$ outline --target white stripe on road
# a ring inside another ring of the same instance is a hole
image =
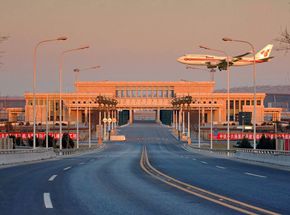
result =
[[[197,160],[194,158],[192,158],[192,160]]]
[[[201,161],[201,163],[205,164],[209,164],[207,162],[203,161]]]
[[[262,178],[266,178],[266,176],[254,174],[252,173],[245,172],[244,174],[248,175]]]
[[[225,167],[221,166],[216,166],[216,168],[223,169],[227,169]]]
[[[50,193],[44,193],[43,196],[44,200],[45,208],[53,208],[52,201],[51,203]]]
[[[84,165],[86,163],[82,162],[80,163],[78,164],[80,165]]]
[[[65,171],[70,169],[72,167],[70,166],[63,169]]]
[[[50,177],[48,181],[53,181],[57,176],[58,175],[54,175]]]

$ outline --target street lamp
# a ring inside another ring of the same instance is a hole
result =
[[[253,81],[254,105],[253,116],[254,114],[253,121],[254,126],[253,143],[254,149],[256,149],[256,107],[257,103],[256,94],[256,67],[255,50],[254,46],[250,42],[242,40],[238,40],[230,38],[225,38],[227,37],[221,39],[224,41],[232,41],[236,42],[245,43],[249,45],[251,47],[253,56]]]
[[[42,44],[48,42],[56,41],[60,41],[67,40],[67,37],[63,36],[60,37],[52,39],[44,40],[37,43],[34,49],[33,58],[33,149],[37,148],[36,147],[36,73],[37,55],[37,48]]]
[[[73,49],[70,49],[62,52],[60,56],[59,63],[59,137],[60,151],[62,148],[62,96],[61,98],[62,90],[62,74],[63,60],[64,54],[75,51],[77,51],[89,48],[89,46],[85,46],[77,48]]]
[[[230,121],[230,75],[229,62],[229,58],[228,54],[224,51],[215,49],[212,49],[208,47],[204,46],[199,46],[200,48],[217,52],[224,54],[226,56],[227,68],[226,67],[227,75],[227,150],[231,149],[230,148],[230,131],[229,127]],[[211,137],[212,138],[212,135],[211,133]],[[212,122],[211,125],[212,127]],[[211,139],[211,141],[213,140]]]
[[[79,69],[77,68],[73,70],[75,73],[75,85],[78,81],[79,72],[82,71],[87,70],[100,68],[100,66],[95,66],[86,68]],[[77,100],[76,98],[77,102],[77,117],[76,115],[77,121],[77,125],[76,123],[77,131],[77,138],[76,136],[77,142],[77,148],[79,148],[79,114],[78,99],[78,92],[76,92],[77,94]]]

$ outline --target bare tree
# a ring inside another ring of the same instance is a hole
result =
[[[279,42],[279,47],[275,50],[280,51],[285,51],[287,53],[290,49],[290,34],[287,29],[288,28],[284,28],[286,29],[281,32],[279,37],[274,40],[278,42]]]

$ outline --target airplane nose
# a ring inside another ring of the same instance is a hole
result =
[[[183,63],[183,57],[179,57],[178,59],[177,57],[177,61],[181,63]]]

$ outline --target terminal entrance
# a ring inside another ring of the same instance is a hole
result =
[[[134,110],[133,116],[133,120],[136,121],[156,121],[157,119],[157,114],[155,110]]]

